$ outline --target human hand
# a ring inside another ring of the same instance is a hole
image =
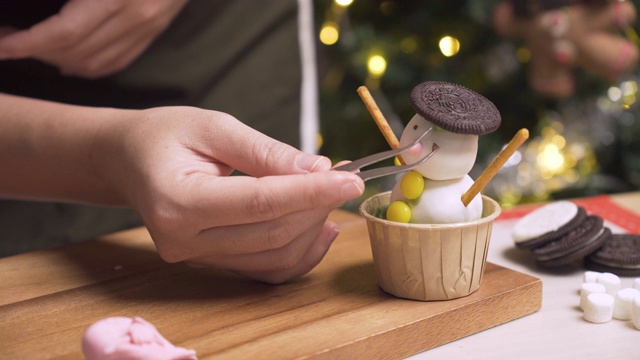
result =
[[[70,0],[61,9],[59,13],[25,30],[19,30],[7,27],[0,27],[0,60],[11,59],[33,58],[58,67],[63,74],[92,78],[104,77],[124,69],[141,55],[158,35],[162,33],[185,5],[188,0],[111,0],[107,1],[93,0]]]
[[[531,63],[529,77],[531,87],[539,93],[554,97],[563,97],[572,94],[574,90],[574,68],[580,67],[589,71],[606,80],[614,80],[634,69],[640,56],[638,48],[633,42],[616,33],[627,28],[636,20],[636,10],[632,2],[582,1],[560,8],[541,11],[529,17],[521,17],[516,14],[511,1],[501,1],[496,8],[494,14],[494,26],[499,35],[508,37],[523,38],[531,50]]]
[[[111,179],[114,188],[121,189],[122,198],[140,213],[162,258],[169,262],[185,261],[191,265],[227,269],[251,278],[271,283],[279,283],[306,273],[319,263],[339,231],[335,223],[326,222],[328,214],[342,202],[360,196],[364,188],[364,182],[354,174],[330,170],[331,164],[327,158],[303,153],[253,130],[227,114],[187,107],[169,107],[127,112],[132,115],[107,136],[110,141],[99,144],[105,157],[95,159],[108,168],[103,177]],[[252,176],[228,176],[234,168]]]

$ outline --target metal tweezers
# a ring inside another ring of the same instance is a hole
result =
[[[433,128],[429,128],[416,140],[412,143],[404,147],[396,149],[373,154],[338,167],[334,168],[334,170],[354,172],[358,171],[364,167],[395,156],[407,151],[422,140],[426,136],[432,132]],[[404,172],[411,170],[422,164],[435,154],[439,148],[439,146],[433,142],[432,151],[418,161],[412,164],[400,166],[390,166],[358,172],[357,175],[365,181],[372,179]]]

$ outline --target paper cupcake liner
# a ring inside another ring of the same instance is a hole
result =
[[[386,292],[399,297],[425,301],[454,299],[469,295],[478,289],[482,280],[494,219],[502,212],[499,204],[490,198],[483,195],[483,214],[481,219],[471,222],[451,224],[409,224],[387,221],[372,215],[378,212],[381,207],[389,204],[390,191],[372,196],[361,205],[360,212],[366,219],[379,286]]]

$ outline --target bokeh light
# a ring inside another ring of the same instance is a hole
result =
[[[444,56],[449,57],[456,55],[460,49],[460,44],[459,40],[453,37],[449,36],[444,36],[446,37],[441,38],[439,42],[439,46],[440,50]]]
[[[370,75],[375,78],[379,78],[385,73],[387,66],[387,61],[383,56],[379,55],[373,55],[368,59],[367,64],[368,71]]]
[[[339,34],[338,25],[333,22],[325,22],[322,27],[319,36],[320,41],[325,45],[332,45],[337,42],[339,38]]]
[[[335,4],[342,7],[346,7],[350,6],[353,2],[353,0],[335,0]]]
[[[415,37],[404,37],[400,43],[400,49],[404,52],[408,54],[411,54],[415,52],[418,46],[418,43]]]
[[[516,57],[517,61],[524,64],[529,62],[531,58],[531,52],[528,48],[522,47],[521,47],[516,50]]]

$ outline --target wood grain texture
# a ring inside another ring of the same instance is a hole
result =
[[[542,282],[537,278],[488,263],[481,288],[470,296],[452,301],[424,302],[399,299],[385,293],[377,286],[365,222],[359,216],[337,210],[331,217],[341,225],[341,233],[322,263],[308,275],[284,285],[272,286],[254,282],[221,271],[192,269],[180,264],[164,264],[157,255],[145,229],[137,229],[76,245],[0,259],[0,320],[0,358],[27,359],[81,358],[80,340],[83,332],[92,323],[108,316],[140,316],[153,323],[166,338],[177,345],[196,350],[200,359],[277,359],[396,358],[405,357],[475,333],[535,312],[541,307]]]

